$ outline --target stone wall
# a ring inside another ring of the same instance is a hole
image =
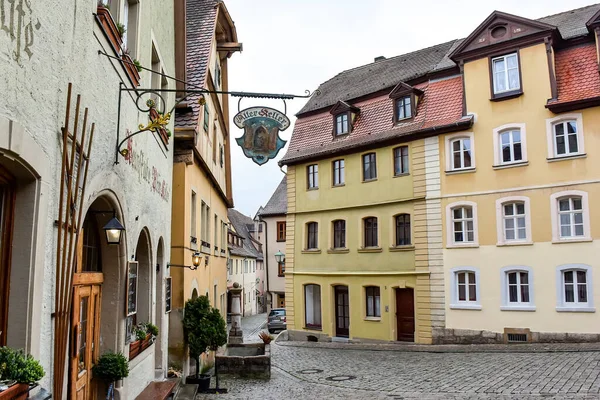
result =
[[[271,355],[270,344],[256,343],[258,344],[227,344],[227,353],[232,349],[239,349],[238,353],[262,353],[261,355],[247,356],[238,356],[225,354],[216,356],[216,368],[218,374],[231,374],[239,377],[261,379],[270,379],[271,373]]]
[[[503,333],[480,330],[452,329],[437,328],[433,330],[433,344],[493,344],[506,343],[505,338]],[[528,341],[535,343],[581,343],[600,342],[600,334],[557,333],[545,332],[529,332]]]

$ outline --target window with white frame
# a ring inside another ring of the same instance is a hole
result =
[[[479,282],[479,272],[476,268],[468,267],[460,267],[451,270],[451,280],[452,284],[451,291],[451,303],[450,307],[454,309],[481,309],[480,303]]]
[[[345,112],[346,113],[338,114],[336,117],[336,129],[335,131],[336,135],[341,135],[349,133],[349,118],[348,120],[349,113]]]
[[[548,160],[577,156],[581,156],[585,155],[584,144],[583,127],[582,114],[567,114],[546,120],[548,155]]]
[[[365,287],[366,301],[366,317],[381,317],[380,296],[380,287],[376,286]]]
[[[520,130],[509,130],[499,134],[500,145],[501,151],[501,161],[503,164],[508,163],[519,162],[523,160],[521,134]]]
[[[520,82],[518,55],[517,52],[503,56],[495,57],[492,60],[493,84],[494,94],[499,94],[519,90],[521,89]]]
[[[501,270],[502,278],[501,276],[502,286],[502,310],[532,311],[535,310],[533,299],[533,289],[532,280],[533,274],[531,268],[527,267],[506,267]]]
[[[576,264],[574,265],[565,265],[557,267],[557,311],[573,311],[594,312],[595,308],[593,307],[592,276],[591,268],[588,265]]]
[[[321,328],[322,323],[321,320],[321,299],[320,286],[315,284],[308,284],[304,286],[305,292],[305,326],[308,328]]]
[[[531,227],[530,204],[529,198],[524,196],[514,196],[499,199],[496,201],[498,237],[498,245],[531,243]]]
[[[588,199],[588,193],[583,191],[574,190],[555,193],[551,195],[551,213],[553,241],[557,242],[566,241],[572,241],[591,240],[590,219]]]
[[[470,243],[474,242],[474,216],[472,207],[468,206],[460,206],[452,209],[452,219],[453,239],[455,243]]]
[[[474,136],[472,132],[460,133],[448,135],[445,138],[445,150],[446,170],[447,172],[468,170],[473,170],[475,167],[475,159]]]
[[[345,184],[345,161],[344,159],[340,159],[338,160],[334,160],[332,164],[333,174],[333,183],[332,181],[333,186],[340,186]]]

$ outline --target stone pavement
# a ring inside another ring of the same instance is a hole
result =
[[[318,347],[313,343],[308,347],[293,346],[288,343],[276,343],[272,345],[273,365],[271,381],[256,381],[227,378],[221,382],[230,390],[228,395],[219,395],[218,399],[277,399],[281,398],[398,400],[405,399],[457,400],[462,399],[500,400],[511,399],[525,400],[556,399],[600,399],[600,352],[579,348],[571,353],[557,345],[551,350],[540,350],[513,352],[454,352],[376,351],[358,348],[348,345],[336,348]],[[216,396],[199,395],[196,399],[216,399]]]
[[[267,317],[267,313],[261,313],[255,315],[244,317],[242,319],[242,326],[244,343],[255,343],[263,341],[257,336],[262,330],[266,330]]]

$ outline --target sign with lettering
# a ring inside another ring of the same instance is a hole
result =
[[[287,129],[290,125],[290,119],[284,114],[277,110],[267,107],[253,107],[241,111],[233,118],[235,125],[244,130],[244,135],[236,140],[238,144],[242,149],[245,156],[252,159],[256,164],[261,165],[265,164],[269,159],[273,159],[284,146],[286,142],[279,137],[279,132]]]
[[[168,202],[170,196],[168,180],[163,177],[160,170],[155,166],[150,166],[148,158],[143,150],[135,150],[133,147],[132,137],[127,140],[127,147],[128,151],[125,157],[126,164],[130,165],[137,174],[139,182],[145,181],[150,187],[151,192],[158,194],[164,201]],[[126,130],[128,136],[132,133],[128,130]]]
[[[26,53],[30,60],[33,53],[32,47],[34,43],[35,32],[41,29],[41,25],[39,20],[33,16],[30,0],[0,0],[0,31],[4,32],[10,40],[13,49],[12,56],[19,66],[22,66],[22,51]]]

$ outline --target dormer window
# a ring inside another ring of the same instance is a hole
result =
[[[349,133],[349,122],[348,115],[349,113],[345,112],[347,113],[338,114],[336,117],[335,132],[336,136],[345,134]]]
[[[400,120],[408,119],[413,117],[412,112],[412,105],[411,96],[403,96],[396,100],[396,116],[397,121],[402,121]]]
[[[518,56],[516,52],[511,54],[495,57],[491,59],[492,79],[493,97],[504,97],[521,93],[520,75]]]

